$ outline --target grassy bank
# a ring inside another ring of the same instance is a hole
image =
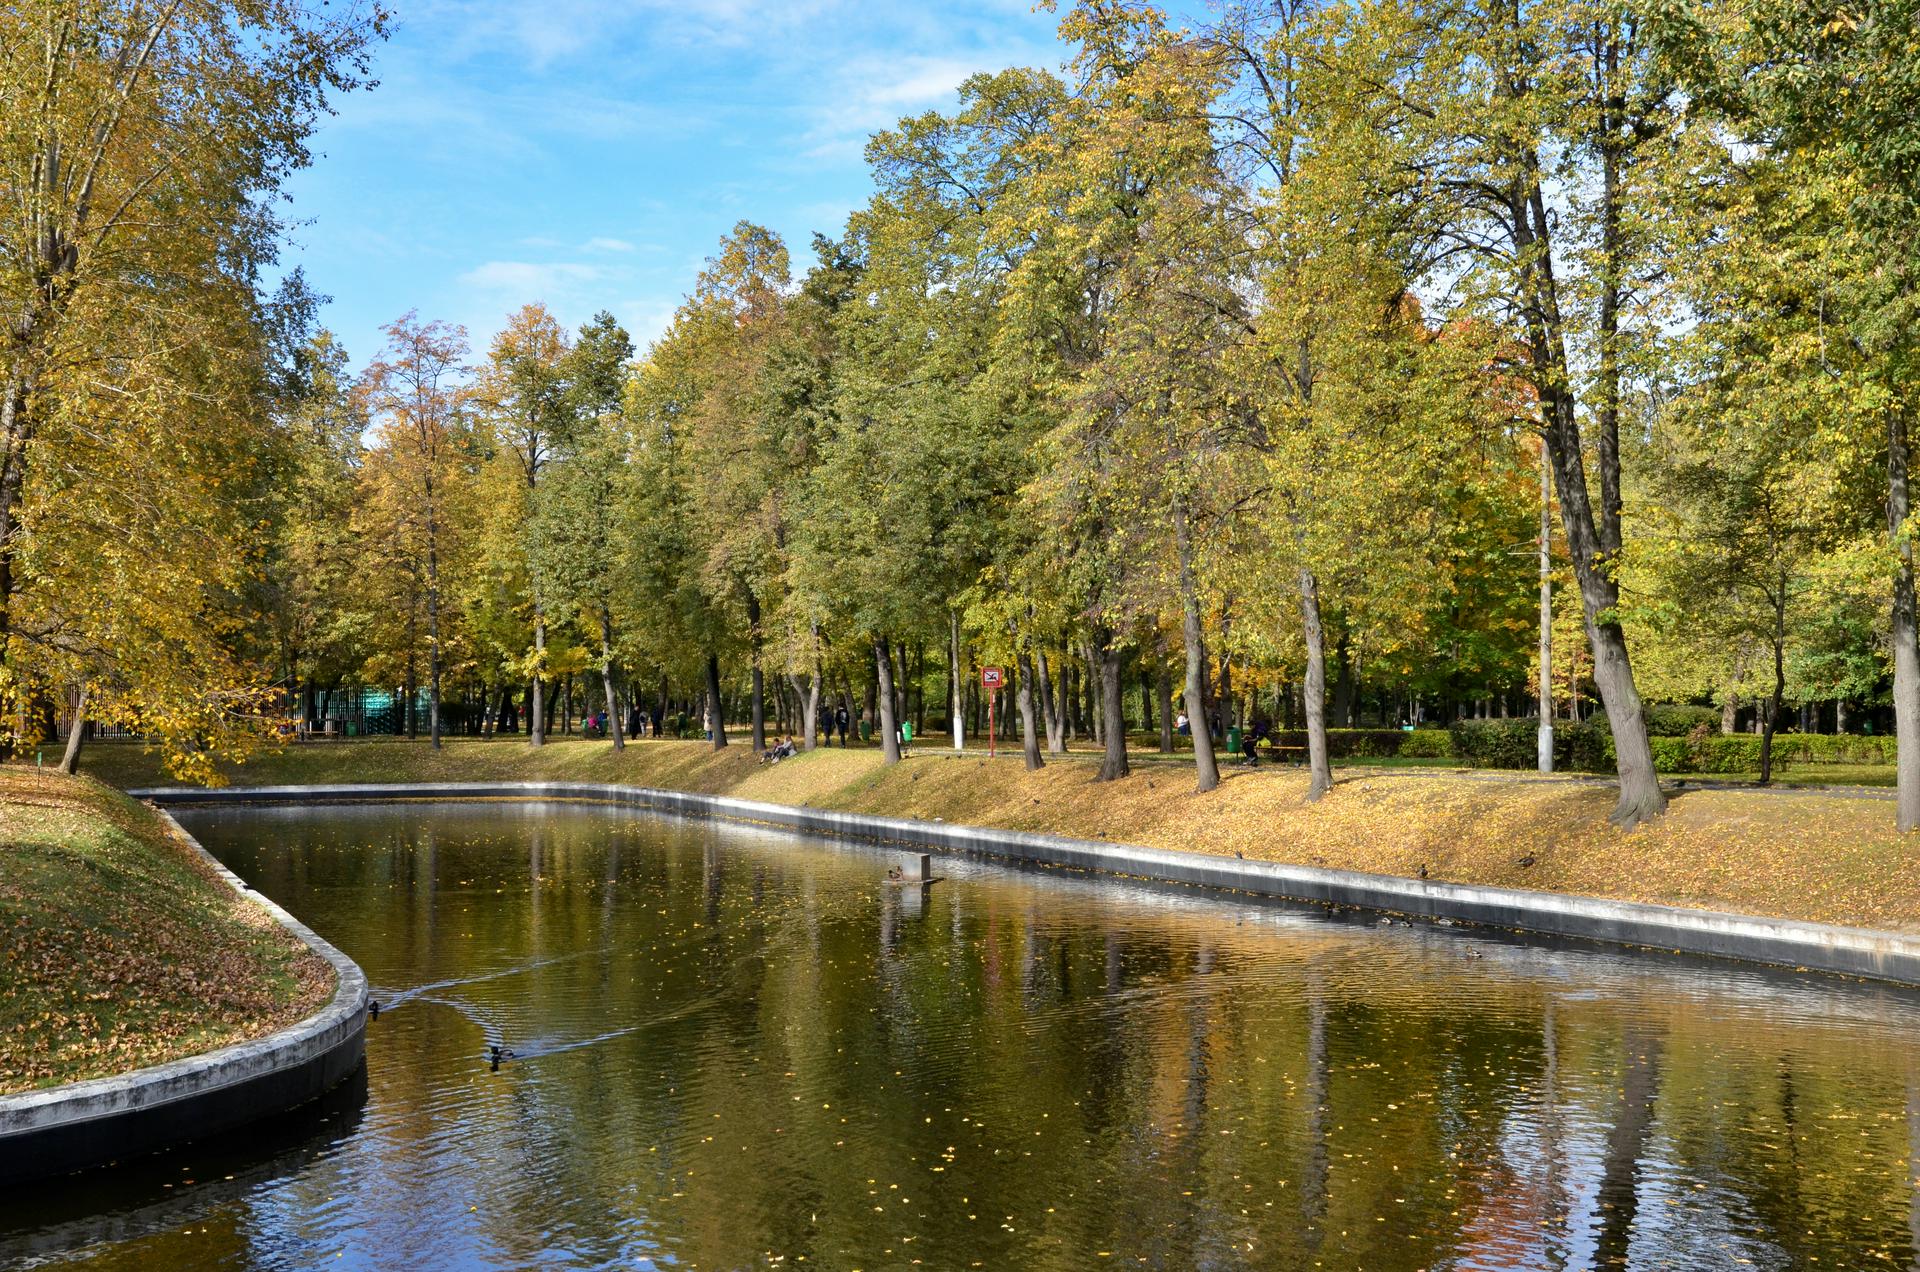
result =
[[[317,1011],[335,989],[332,969],[258,907],[235,895],[152,811],[90,778],[69,779],[11,766],[0,770],[0,1051],[0,1094],[110,1074],[171,1060],[271,1032]]]
[[[908,762],[888,770],[875,750],[826,749],[772,766],[759,766],[743,745],[717,753],[699,742],[644,741],[616,756],[607,744],[562,740],[537,751],[520,742],[455,740],[438,753],[418,742],[383,740],[306,745],[263,756],[233,778],[246,784],[394,780],[569,780],[621,782],[889,815],[910,816],[1367,871],[1482,883],[1920,931],[1920,872],[1913,869],[1915,846],[1895,835],[1888,802],[1821,793],[1694,789],[1676,793],[1666,818],[1626,835],[1604,822],[1614,795],[1604,783],[1402,768],[1341,768],[1336,790],[1314,806],[1304,803],[1305,775],[1296,769],[1231,770],[1219,791],[1194,795],[1188,768],[1152,763],[1118,784],[1095,784],[1091,757],[1076,757],[1027,774],[1016,755],[994,761],[922,748]],[[127,787],[165,781],[151,757],[131,744],[90,749],[87,762],[105,779]]]

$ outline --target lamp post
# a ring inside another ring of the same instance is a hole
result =
[[[1550,547],[1551,537],[1551,486],[1548,450],[1543,435],[1540,448],[1540,515],[1538,541],[1539,575],[1539,640],[1537,766],[1540,773],[1549,774],[1553,771],[1552,674],[1551,626],[1552,614]]]

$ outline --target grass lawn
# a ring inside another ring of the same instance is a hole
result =
[[[177,839],[152,811],[91,778],[67,778],[12,765],[0,769],[0,1064],[0,1094],[137,1069],[268,1033],[317,1011],[334,992],[333,969],[258,907],[240,898]]]
[[[1666,817],[1627,835],[1605,823],[1614,795],[1605,782],[1382,765],[1336,768],[1336,789],[1317,804],[1305,803],[1306,775],[1295,766],[1228,767],[1220,790],[1197,796],[1187,766],[1169,761],[1146,763],[1120,783],[1096,784],[1090,753],[1027,773],[1016,751],[994,760],[917,743],[909,762],[887,769],[875,748],[824,749],[772,766],[759,765],[743,744],[715,753],[703,742],[641,740],[616,756],[607,743],[562,739],[536,751],[520,740],[450,740],[442,751],[398,739],[304,744],[262,756],[230,777],[245,784],[403,780],[570,780],[620,782],[881,814],[1035,831],[1391,874],[1541,889],[1920,932],[1920,844],[1895,835],[1890,801],[1811,791],[1682,790]],[[134,744],[90,746],[83,763],[122,787],[165,783],[155,761]]]

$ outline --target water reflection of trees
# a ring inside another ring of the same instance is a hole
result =
[[[1897,1266],[1920,1246],[1912,1180],[1920,1130],[1906,1001],[1844,986],[1593,951],[1558,952],[1454,932],[1378,928],[1046,875],[990,872],[919,892],[882,883],[887,857],[720,828],[580,816],[553,819],[536,851],[512,822],[440,821],[408,843],[363,824],[361,852],[310,837],[262,845],[247,873],[304,914],[323,908],[347,948],[377,950],[390,975],[435,976],[561,959],[443,995],[452,1004],[383,1018],[368,1171],[398,1197],[473,1196],[484,1216],[445,1223],[505,1260],[603,1260],[654,1250],[712,1267],[804,1254],[814,1264],[1082,1267],[1092,1251],[1166,1267],[1603,1266],[1736,1255],[1779,1266],[1844,1265],[1848,1251],[1884,1249]],[[634,1032],[486,1073],[473,1041],[483,1025],[519,1038],[582,1039],[638,1022]],[[566,1232],[560,1256],[535,1239]]]

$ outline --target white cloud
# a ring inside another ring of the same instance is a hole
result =
[[[864,92],[865,103],[875,106],[926,106],[945,99],[970,75],[980,69],[976,61],[952,59],[926,59],[897,72],[892,79],[869,84]]]
[[[585,250],[602,252],[629,253],[635,251],[635,245],[628,241],[616,238],[606,237],[594,237],[589,239],[584,246]]]
[[[510,261],[488,261],[460,275],[458,281],[462,284],[491,291],[513,293],[517,296],[533,299],[596,280],[601,271],[592,265],[571,262],[541,263]]]
[[[861,160],[868,140],[875,131],[894,128],[902,117],[937,108],[952,108],[957,88],[971,75],[1020,63],[1045,62],[1038,50],[1023,47],[1001,50],[999,54],[964,58],[941,56],[864,56],[842,60],[837,73],[814,102],[800,157],[816,163],[855,164]]]
[[[538,72],[557,62],[617,43],[633,44],[636,35],[664,44],[735,49],[759,44],[776,32],[795,32],[820,23],[825,16],[846,6],[845,0],[548,0],[532,5],[521,0],[421,0],[410,10],[418,20],[447,29],[457,57],[509,52]]]
[[[643,354],[667,332],[678,309],[678,302],[651,297],[623,299],[611,309],[628,332],[637,352]]]

